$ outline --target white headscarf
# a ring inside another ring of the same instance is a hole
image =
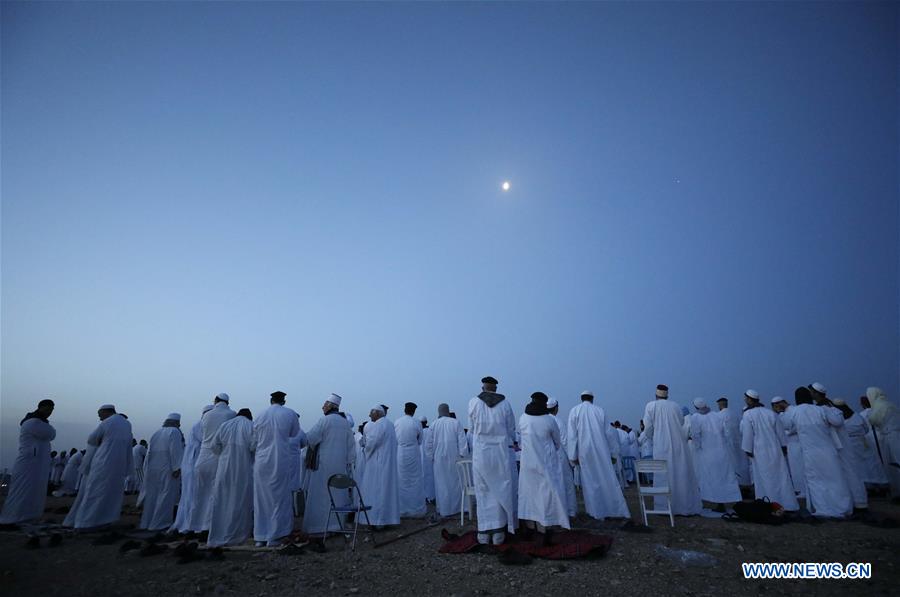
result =
[[[865,393],[870,402],[872,408],[869,417],[869,423],[874,426],[880,428],[882,424],[896,408],[887,398],[884,392],[881,388],[873,387],[869,387]]]

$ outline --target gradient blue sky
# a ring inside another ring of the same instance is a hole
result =
[[[737,398],[750,386],[767,398],[816,380],[853,402],[868,385],[880,385],[896,400],[900,383],[900,256],[898,246],[898,7],[889,3],[441,4],[2,3],[2,20],[2,465],[11,463],[19,419],[43,396],[56,399],[57,447],[82,446],[100,403],[113,402],[129,415],[139,436],[148,437],[170,410],[181,411],[187,427],[216,392],[229,391],[235,405],[262,411],[272,390],[283,389],[308,428],[328,392],[337,391],[358,420],[378,401],[397,407],[412,399],[430,416],[443,400],[461,415],[485,374],[497,376],[518,414],[535,389],[554,395],[566,410],[590,387],[611,416],[635,425],[657,382],[670,384],[673,399],[685,404],[694,396]]]

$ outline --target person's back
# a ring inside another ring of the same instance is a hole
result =
[[[144,501],[140,527],[151,530],[168,529],[173,522],[174,507],[178,499],[180,480],[176,475],[176,470],[180,472],[184,451],[184,440],[180,428],[173,426],[164,426],[154,433],[148,445],[144,463],[143,488]]]
[[[397,444],[397,457],[400,509],[401,516],[408,517],[421,517],[426,513],[425,492],[421,453],[422,429],[421,423],[413,418],[409,412],[397,419],[394,424],[394,428]]]
[[[4,503],[0,520],[1,524],[11,524],[39,519],[43,514],[47,491],[47,481],[51,466],[50,455],[51,449],[50,442],[56,437],[56,430],[48,423],[47,416],[34,416],[30,413],[20,424],[18,450],[10,481],[9,492]]]
[[[559,526],[570,528],[567,504],[557,454],[560,444],[559,430],[551,415],[547,414],[532,415],[527,412],[520,416],[518,427],[521,441],[521,468],[519,472],[518,505],[518,513],[521,520],[531,521],[544,527]],[[533,400],[532,404],[541,404]]]
[[[218,457],[213,448],[213,443],[220,426],[226,422],[235,418],[236,414],[228,405],[229,398],[224,393],[217,396],[214,407],[203,415],[201,419],[201,430],[202,438],[198,455],[194,469],[194,480],[193,489],[194,499],[189,526],[190,530],[197,531],[208,530],[208,526],[213,487],[218,466]]]
[[[208,546],[212,547],[216,546],[240,544],[249,538],[253,529],[253,458],[254,442],[252,421],[244,416],[237,416],[222,423],[211,441],[210,449],[218,455],[217,467],[208,513],[208,521],[204,528],[209,528]]]
[[[327,483],[331,476],[337,474],[347,475],[351,464],[355,461],[356,457],[352,431],[348,422],[338,412],[341,398],[333,393],[323,407],[324,416],[317,421],[307,434],[308,450],[315,450],[317,456],[314,468],[307,470],[305,511],[302,525],[303,531],[310,535],[323,533],[326,529],[336,531],[339,527],[333,515],[329,517],[330,498]],[[347,506],[350,501],[350,495],[346,492],[334,490],[332,494],[338,507]],[[368,497],[364,495],[364,500],[369,503]],[[325,408],[331,409],[324,413]]]
[[[274,403],[253,422],[253,432],[255,440],[254,485],[254,539],[258,542],[276,540],[291,533],[293,526],[292,485],[296,480],[291,476],[299,470],[299,448],[297,452],[297,461],[296,465],[291,461],[295,451],[291,445],[291,437],[299,436],[300,429],[296,412],[278,403]]]
[[[579,464],[580,478],[586,513],[596,519],[628,517],[629,513],[613,463],[612,445],[618,455],[619,439],[618,431],[607,424],[604,411],[587,398],[591,394],[583,394],[581,403],[574,407],[569,414],[567,440],[569,461]]]

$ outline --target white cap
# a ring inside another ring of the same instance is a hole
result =
[[[422,423],[427,423],[428,421],[427,417],[424,415],[423,415],[419,417],[419,422]]]
[[[811,387],[812,387],[812,389],[824,395],[828,393],[824,385],[818,382],[814,382]]]
[[[329,402],[337,406],[340,406],[342,399],[342,397],[332,392],[328,398],[326,398],[326,402]]]
[[[216,398],[227,403],[229,403],[230,399],[229,395],[226,393],[222,392],[222,393],[217,394]]]
[[[703,398],[697,398],[693,399],[692,403],[694,407],[698,410],[706,408],[708,408],[708,406],[706,402]]]
[[[554,408],[558,406],[558,402],[556,399],[551,397],[550,399],[549,397],[547,404],[547,408],[550,409]]]
[[[214,408],[214,405],[208,404],[209,405],[205,405],[202,410],[202,414],[204,414],[207,412],[208,412]]]
[[[116,410],[114,405],[110,404],[105,404],[100,406],[98,410],[111,410],[115,411]]]
[[[779,396],[776,396],[771,399],[771,404],[775,404],[781,402],[788,402],[783,397]]]
[[[836,399],[832,401],[832,404],[837,407],[846,406],[846,402],[844,400],[840,399]]]
[[[382,405],[378,404],[374,405],[371,410],[379,412],[382,414],[385,414],[385,411]]]
[[[757,400],[759,400],[760,397],[758,392],[752,389],[748,389],[745,393],[745,396]]]
[[[170,420],[179,421],[181,420],[181,415],[178,413],[171,413],[167,415],[166,420]]]
[[[584,391],[582,391],[580,395],[583,396],[589,396],[594,397],[594,395],[592,391],[586,390]]]

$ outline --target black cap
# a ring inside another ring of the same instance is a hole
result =
[[[282,399],[286,397],[286,393],[285,393],[281,391],[276,391],[270,394],[271,398]]]
[[[406,402],[403,406],[407,409],[417,409],[417,405],[415,403],[411,402]]]
[[[717,404],[719,402],[727,402],[728,400],[728,398],[723,396],[716,400]]]
[[[489,384],[496,385],[499,383],[498,382],[494,377],[490,376],[485,376],[487,377],[482,378],[481,382],[484,384]]]
[[[531,396],[531,400],[534,402],[541,403],[546,405],[549,399],[545,393],[541,392],[534,392]]]
[[[384,409],[385,413],[385,415],[389,408],[387,405],[381,404],[382,408]]]

